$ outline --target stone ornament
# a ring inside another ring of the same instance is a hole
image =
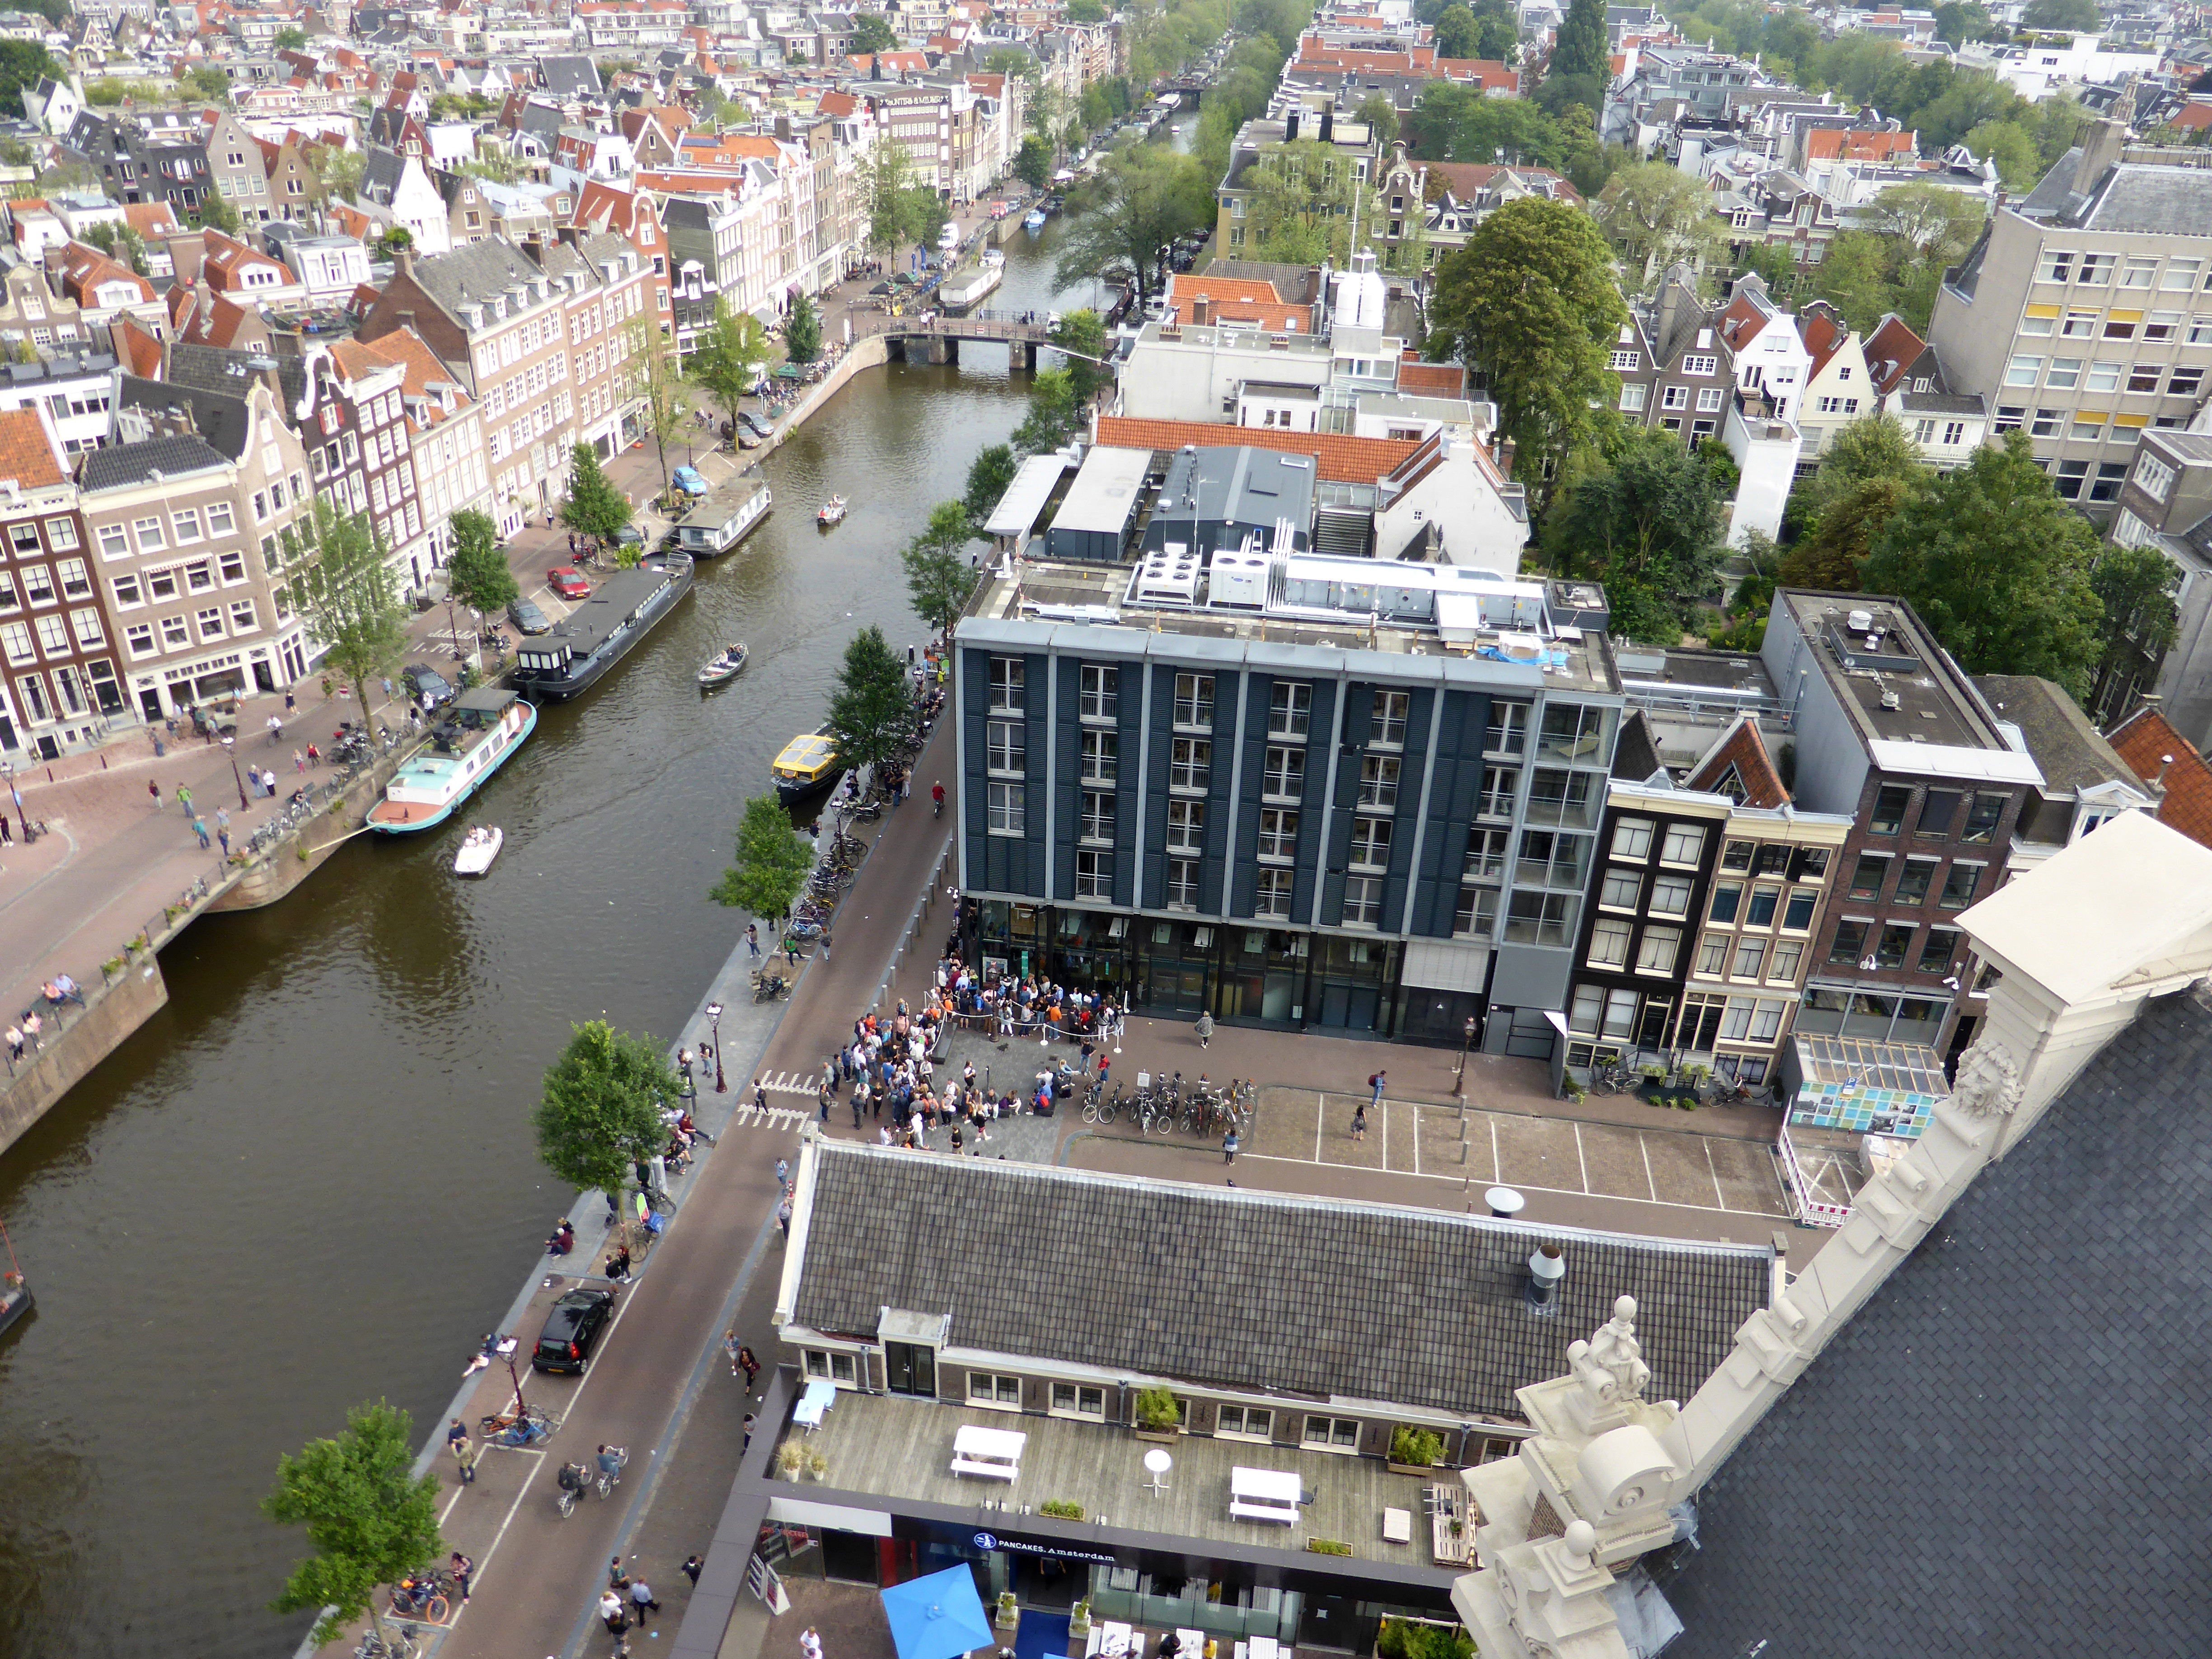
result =
[[[2019,1106],[2022,1091],[2018,1066],[2002,1044],[1986,1036],[1968,1049],[1958,1063],[1950,1098],[1953,1104],[1971,1117],[1983,1120],[2008,1115]]]
[[[1634,1336],[1635,1298],[1624,1294],[1613,1304],[1613,1316],[1598,1329],[1590,1340],[1571,1343],[1567,1354],[1574,1377],[1595,1403],[1604,1407],[1639,1402],[1651,1373],[1640,1357],[1640,1345]]]

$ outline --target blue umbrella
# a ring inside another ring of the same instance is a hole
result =
[[[969,1567],[962,1565],[880,1591],[899,1659],[955,1659],[973,1650],[991,1646],[995,1641]]]

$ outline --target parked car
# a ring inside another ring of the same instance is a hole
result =
[[[589,597],[592,589],[574,568],[563,567],[548,570],[546,579],[548,586],[562,599],[573,602],[584,600]]]
[[[434,708],[451,700],[454,694],[453,686],[436,670],[426,665],[411,665],[403,669],[400,678],[410,696],[417,699],[426,709]]]
[[[960,246],[961,232],[957,222],[949,220],[939,230],[937,244],[939,250],[947,251],[957,249]]]
[[[570,1290],[557,1299],[549,1311],[531,1360],[535,1370],[580,1374],[586,1370],[596,1345],[611,1322],[616,1292],[602,1286]]]
[[[626,547],[642,549],[646,538],[635,524],[623,526],[617,533],[616,543],[618,548]]]
[[[756,434],[763,439],[771,439],[775,434],[772,422],[747,410],[739,410],[738,417],[739,424],[752,430]]]
[[[519,597],[510,601],[507,608],[508,617],[521,633],[526,635],[541,635],[550,631],[551,623],[542,610],[531,600]]]
[[[686,465],[675,468],[672,477],[676,487],[687,495],[702,495],[708,494],[710,488],[702,475],[694,467]]]

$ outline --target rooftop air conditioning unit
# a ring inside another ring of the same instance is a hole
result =
[[[1847,613],[1846,626],[1850,632],[1863,634],[1870,631],[1874,626],[1873,612],[1865,609],[1853,609]]]
[[[1213,607],[1225,606],[1258,610],[1264,608],[1267,589],[1270,562],[1267,556],[1255,551],[1239,550],[1218,553],[1212,561],[1209,603]]]

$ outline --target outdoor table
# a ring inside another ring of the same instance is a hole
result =
[[[800,1400],[793,1409],[793,1421],[811,1431],[819,1427],[836,1394],[836,1383],[826,1379],[814,1379],[808,1382]]]

